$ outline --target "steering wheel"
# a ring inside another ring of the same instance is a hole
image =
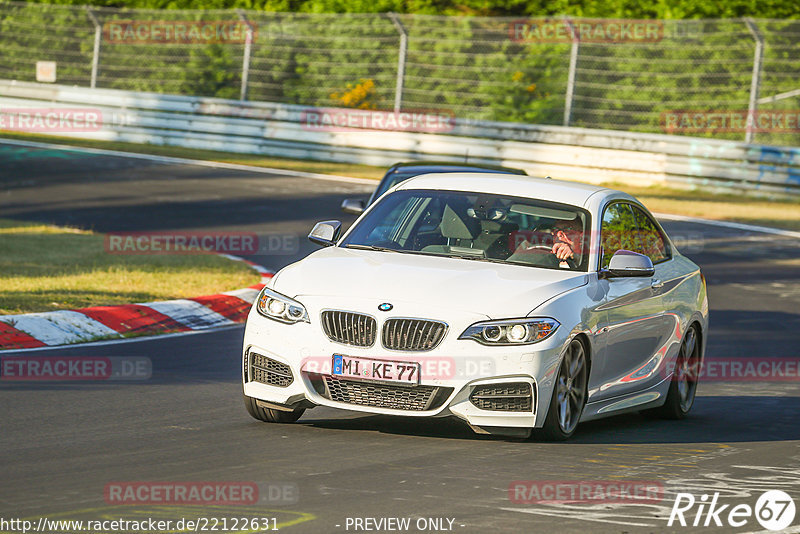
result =
[[[578,269],[578,265],[573,255],[573,257],[567,259],[562,261],[565,261],[570,269],[576,270]]]
[[[578,265],[573,254],[573,257],[568,258],[564,260],[559,260],[559,264],[562,261],[566,262],[569,268],[574,270],[578,270]],[[552,247],[545,245],[535,245],[529,248],[534,249],[550,252],[552,251]]]

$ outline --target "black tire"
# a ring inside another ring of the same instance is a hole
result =
[[[687,331],[681,345],[665,403],[660,407],[643,412],[644,415],[665,419],[680,420],[687,416],[694,402],[699,377],[700,351],[700,339],[696,325],[691,325]]]
[[[274,423],[292,423],[296,421],[303,415],[305,408],[299,408],[292,411],[285,411],[266,408],[258,406],[255,399],[247,396],[243,394],[244,404],[249,414],[254,418],[260,421]]]
[[[535,438],[548,441],[563,441],[568,439],[574,434],[586,403],[588,387],[588,362],[584,345],[579,339],[572,339],[562,359],[544,425],[541,429],[536,429],[533,434]]]

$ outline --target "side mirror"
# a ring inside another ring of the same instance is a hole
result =
[[[608,269],[602,272],[605,278],[614,277],[650,277],[654,275],[655,271],[653,264],[649,257],[638,253],[626,250],[618,250],[610,260]]]
[[[341,205],[341,210],[346,213],[352,214],[359,215],[365,211],[365,207],[366,202],[362,199],[356,199],[348,198],[343,201]]]
[[[316,223],[308,236],[309,240],[314,243],[325,247],[334,245],[341,232],[341,222],[336,220],[326,221]]]

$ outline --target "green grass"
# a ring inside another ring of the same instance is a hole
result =
[[[260,281],[260,276],[244,264],[215,255],[126,255],[110,254],[105,251],[103,235],[81,230],[0,219],[0,314],[12,314],[70,309],[101,305],[109,305],[192,297],[245,287]]]
[[[640,187],[627,185],[610,180],[608,186],[631,193],[641,200],[654,212],[658,212],[761,225],[785,229],[800,230],[800,197],[760,195],[753,192],[738,194],[671,188],[662,186]],[[380,179],[385,172],[385,167],[299,160],[174,147],[147,145],[119,142],[93,141],[38,135],[2,132],[3,137],[44,142],[52,142],[76,146],[98,148],[222,162],[373,179]]]

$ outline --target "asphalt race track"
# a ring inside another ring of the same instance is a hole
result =
[[[800,503],[800,384],[796,381],[774,382],[752,381],[701,383],[691,417],[683,422],[651,420],[636,414],[581,425],[574,440],[556,444],[480,437],[456,420],[397,419],[316,408],[294,425],[271,425],[252,421],[242,406],[239,368],[243,326],[206,332],[129,342],[24,352],[28,355],[147,356],[153,361],[152,379],[145,381],[91,383],[0,383],[0,518],[127,518],[270,517],[286,532],[354,532],[353,518],[409,517],[415,533],[418,519],[445,519],[420,523],[429,531],[483,532],[752,532],[765,530],[754,518],[740,528],[666,526],[676,493],[719,494],[719,504],[754,504],[765,490],[782,489]],[[45,149],[33,149],[0,144],[0,217],[86,227],[102,232],[169,230],[245,231],[299,236],[300,251],[250,258],[275,270],[313,250],[304,237],[315,221],[333,218],[353,222],[337,208],[344,197],[369,193],[365,185]],[[701,265],[709,283],[711,318],[708,359],[735,357],[797,360],[800,343],[800,244],[797,239],[697,224],[665,221],[665,228],[692,259]],[[105,502],[106,484],[129,481],[252,481],[264,487],[289,488],[292,495],[272,498],[257,506],[115,505]],[[520,481],[656,481],[665,489],[663,501],[647,503],[518,503],[509,497],[510,484]],[[787,531],[800,532],[800,516]]]

